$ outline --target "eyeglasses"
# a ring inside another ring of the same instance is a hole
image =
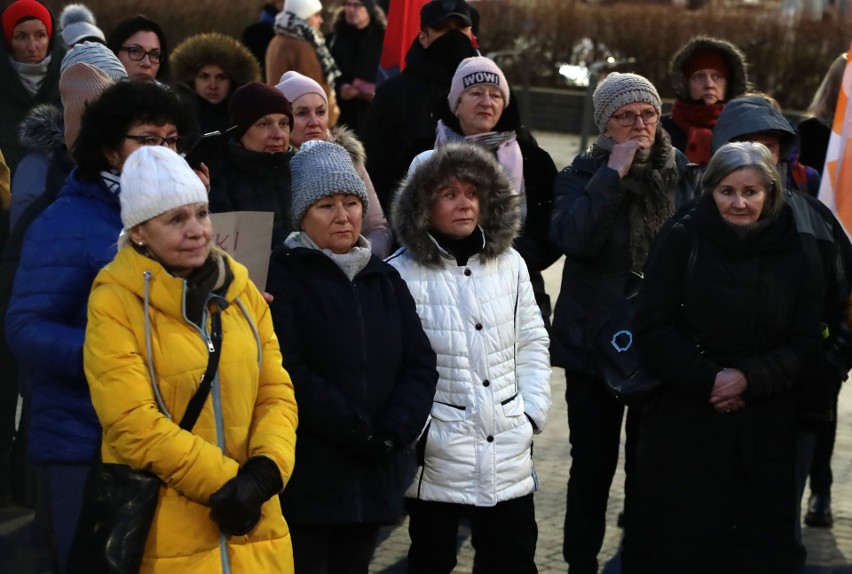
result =
[[[125,134],[125,138],[133,140],[138,142],[144,146],[166,146],[172,149],[176,149],[184,139],[179,136],[175,136],[163,137],[151,135],[145,135]]]
[[[159,63],[163,53],[158,49],[154,49],[150,51],[146,51],[142,48],[137,46],[131,46],[127,47],[121,47],[120,50],[126,51],[130,59],[134,61],[142,61],[147,55],[151,63],[155,64]]]
[[[626,111],[619,114],[615,114],[610,117],[615,120],[616,120],[618,124],[625,127],[634,125],[638,117],[639,119],[640,117],[645,125],[653,125],[659,120],[659,113],[655,110],[645,110],[638,114],[630,111]]]

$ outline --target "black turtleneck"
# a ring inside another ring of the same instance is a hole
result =
[[[456,258],[457,265],[462,266],[466,265],[470,257],[481,252],[483,248],[483,236],[480,228],[476,227],[470,235],[461,239],[457,239],[451,238],[432,229],[430,233],[435,239],[440,247]]]

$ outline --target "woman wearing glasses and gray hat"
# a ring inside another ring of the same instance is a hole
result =
[[[565,368],[572,464],[568,485],[563,552],[572,574],[597,572],[597,556],[603,540],[608,493],[617,462],[624,407],[604,386],[591,344],[595,333],[624,297],[625,286],[631,273],[641,273],[653,238],[678,207],[697,194],[699,173],[671,144],[670,137],[659,125],[661,102],[656,88],[644,77],[634,74],[612,73],[597,88],[593,96],[595,121],[601,133],[593,145],[557,176],[549,238],[566,254],[560,295],[555,308],[551,352],[553,365]]]

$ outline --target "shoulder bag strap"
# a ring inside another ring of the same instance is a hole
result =
[[[202,378],[198,389],[190,401],[186,411],[179,425],[184,430],[191,430],[196,422],[211,390],[218,366],[222,342],[222,335],[221,312],[217,311],[212,314],[211,320],[212,328],[210,339],[208,366]]]

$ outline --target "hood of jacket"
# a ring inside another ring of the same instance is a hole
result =
[[[362,143],[353,130],[343,125],[340,125],[330,129],[328,141],[341,146],[348,152],[356,168],[360,170],[366,163],[366,152]]]
[[[261,80],[261,66],[248,48],[235,39],[220,33],[212,32],[191,36],[175,48],[170,58],[173,80],[193,89],[196,74],[204,65],[217,65],[221,67],[231,82],[230,92],[247,83]]]
[[[732,43],[716,38],[699,36],[692,39],[675,54],[669,65],[669,72],[672,87],[677,98],[686,101],[693,101],[690,97],[689,92],[688,79],[684,76],[683,67],[695,53],[702,51],[712,51],[719,52],[728,62],[730,76],[727,80],[727,87],[725,97],[725,102],[745,93],[750,89],[747,72],[746,55]]]
[[[160,263],[137,252],[132,246],[128,245],[118,251],[114,259],[101,270],[92,286],[93,290],[103,284],[118,284],[144,300],[147,282],[150,305],[173,318],[186,318],[184,311],[184,299],[186,295],[186,281],[182,278],[171,275]],[[231,270],[233,277],[224,296],[225,301],[230,305],[247,287],[249,279],[247,269],[222,252],[214,249],[210,252],[214,258],[222,258],[226,266]],[[146,273],[150,273],[150,277],[146,279]]]
[[[345,16],[345,7],[341,6],[332,12],[331,23],[331,29],[335,35],[339,34],[348,29],[357,30],[346,23]],[[368,27],[377,27],[383,34],[387,28],[387,17],[385,11],[375,3],[372,9],[367,8],[370,12],[370,22]]]
[[[62,150],[65,146],[62,114],[58,106],[51,104],[39,104],[31,109],[19,126],[19,140],[29,151],[41,153],[49,158],[53,158],[57,152]]]
[[[781,145],[781,152],[782,158],[795,142],[797,137],[796,131],[784,115],[763,98],[758,96],[736,98],[727,103],[721,113],[713,130],[712,143],[713,153],[727,143],[747,135],[763,132],[773,132],[779,136]]]
[[[439,188],[452,177],[472,183],[477,188],[479,201],[479,226],[483,232],[485,244],[479,257],[484,261],[493,260],[509,249],[520,228],[520,213],[519,198],[505,172],[490,154],[478,147],[468,144],[449,144],[438,149],[407,176],[396,193],[392,206],[393,215],[391,219],[394,233],[404,248],[410,252],[417,263],[429,267],[438,267],[442,265],[442,250],[430,234],[431,205]]]

